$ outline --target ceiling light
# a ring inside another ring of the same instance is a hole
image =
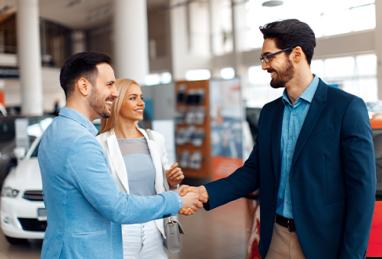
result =
[[[283,4],[283,1],[281,0],[267,0],[263,2],[262,5],[262,6],[267,7],[274,7],[279,6]]]

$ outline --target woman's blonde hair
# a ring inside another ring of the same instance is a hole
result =
[[[139,85],[136,81],[128,79],[117,79],[115,83],[116,87],[118,91],[118,97],[114,103],[113,104],[111,114],[109,118],[103,119],[101,121],[101,128],[100,133],[103,133],[110,130],[115,127],[116,124],[118,123],[119,115],[126,93],[128,89],[131,85],[135,85],[139,86]]]

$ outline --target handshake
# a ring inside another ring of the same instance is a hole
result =
[[[190,186],[186,185],[182,185],[177,191],[181,197],[183,206],[182,207],[179,211],[179,214],[186,215],[190,215],[194,214],[197,210],[203,207],[203,203],[206,203],[208,200],[208,194],[206,188],[202,185],[198,187]]]

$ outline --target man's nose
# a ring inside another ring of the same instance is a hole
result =
[[[113,84],[112,91],[112,95],[117,98],[118,97],[118,93],[117,88],[115,84]]]
[[[261,61],[261,66],[262,70],[267,70],[269,68],[269,64],[267,62],[263,61],[262,63]]]

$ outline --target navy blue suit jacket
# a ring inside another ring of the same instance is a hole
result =
[[[292,163],[290,179],[292,204],[296,230],[305,258],[345,259],[363,258],[367,245],[374,206],[376,182],[376,172],[371,130],[365,103],[359,98],[341,90],[329,87],[321,79],[298,138]],[[242,167],[226,178],[206,184],[209,200],[204,208],[211,209],[241,197],[260,188],[260,219],[261,223],[260,238],[260,252],[264,259],[270,245],[275,215],[277,196],[280,178],[280,170],[281,158],[280,145],[282,121],[284,105],[281,98],[264,105],[259,120],[259,131],[253,151]]]

